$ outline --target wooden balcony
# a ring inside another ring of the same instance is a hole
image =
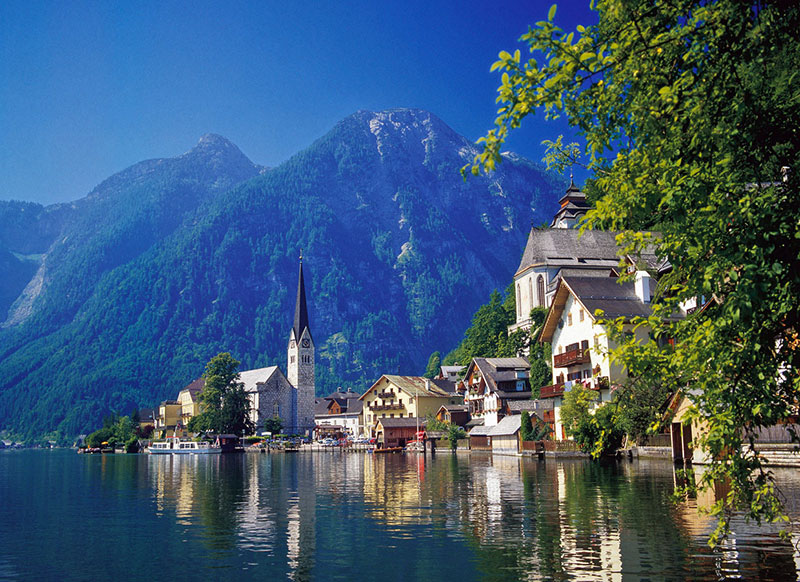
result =
[[[375,396],[382,399],[393,399],[396,395],[394,392],[386,391],[375,394],[377,395]]]
[[[371,410],[381,411],[390,410],[404,410],[404,405],[397,403],[392,403],[394,404],[374,405],[371,408]]]
[[[541,387],[540,392],[540,398],[549,398],[559,396],[563,394],[564,390],[564,383],[560,383],[552,385],[546,386]]]
[[[590,363],[590,349],[578,349],[554,355],[554,367],[559,368],[580,364]]]

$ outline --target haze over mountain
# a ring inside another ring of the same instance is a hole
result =
[[[341,121],[330,132],[280,166],[268,171],[254,164],[225,138],[207,134],[191,151],[175,158],[144,161],[111,177],[78,202],[47,207],[21,202],[0,202],[0,270],[0,313],[7,314],[0,335],[0,428],[31,436],[55,429],[68,436],[91,429],[112,409],[122,413],[168,398],[201,373],[206,361],[220,351],[230,351],[246,368],[277,364],[284,367],[296,283],[298,254],[303,250],[311,325],[317,347],[317,391],[325,394],[340,385],[362,390],[384,373],[420,374],[431,351],[450,349],[458,342],[473,313],[495,288],[504,289],[510,282],[531,224],[550,220],[563,187],[538,165],[510,154],[492,177],[462,179],[458,170],[473,157],[476,148],[431,113],[402,109],[376,113],[361,111]]]

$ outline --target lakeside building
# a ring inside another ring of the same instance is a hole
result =
[[[487,427],[497,425],[510,411],[508,407],[509,402],[520,400],[530,400],[532,396],[529,376],[530,366],[526,357],[517,357],[513,358],[473,358],[467,369],[463,382],[459,385],[463,395],[463,402],[467,407],[472,420],[472,425],[481,424]]]
[[[618,232],[589,230],[581,234],[576,227],[589,206],[584,193],[572,183],[561,201],[561,207],[554,217],[551,228],[531,228],[521,260],[513,279],[517,307],[515,321],[508,329],[508,333],[531,328],[530,313],[534,307],[550,307],[561,276],[600,277],[617,276],[621,261],[634,266],[643,261],[648,269],[655,271],[662,267],[653,253],[645,252],[638,258],[620,254],[616,239]]]
[[[625,380],[625,373],[621,366],[611,363],[607,353],[616,346],[608,337],[606,328],[595,314],[596,309],[602,310],[606,318],[624,317],[627,321],[636,316],[646,317],[651,314],[650,303],[655,285],[651,277],[645,271],[637,271],[636,281],[621,283],[615,278],[579,277],[565,276],[560,279],[539,339],[552,345],[552,385],[541,387],[540,399],[553,399],[553,420],[554,438],[558,440],[567,438],[559,416],[564,394],[578,384],[598,392],[596,406],[609,401],[617,384]],[[644,325],[635,330],[631,324],[629,331],[635,334],[637,341],[649,342],[649,329]]]
[[[454,384],[445,380],[430,379],[419,376],[382,375],[360,398],[363,404],[363,425],[370,436],[376,436],[378,419],[390,418],[425,418],[429,415],[435,415],[443,404],[463,404],[463,398],[456,392]]]
[[[190,419],[200,413],[200,408],[199,395],[204,386],[204,382],[203,378],[198,378],[179,392],[177,400],[181,406],[181,423],[183,427],[187,426]]]
[[[361,436],[365,434],[362,418],[363,403],[360,399],[360,394],[349,388],[344,393],[340,389],[326,397],[317,399],[315,407],[315,432],[317,437],[344,435],[355,437]]]

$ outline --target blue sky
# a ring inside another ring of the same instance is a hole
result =
[[[175,156],[191,148],[204,133],[219,133],[234,142],[254,162],[274,167],[327,132],[337,121],[360,109],[379,110],[397,107],[415,107],[429,110],[472,141],[493,125],[498,76],[488,71],[500,50],[525,49],[516,41],[530,23],[545,19],[551,2],[535,0],[500,3],[474,1],[448,2],[432,1],[228,2],[53,2],[6,0],[0,7],[0,199],[31,200],[47,204],[81,198],[106,177],[144,159]],[[544,153],[540,141],[569,131],[564,123],[546,123],[539,114],[512,138],[507,148],[539,161]],[[586,1],[573,0],[559,4],[556,20],[564,29],[597,22]]]

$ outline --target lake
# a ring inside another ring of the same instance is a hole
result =
[[[523,580],[797,580],[800,557],[790,543],[779,540],[776,529],[735,521],[733,534],[723,547],[711,551],[705,543],[714,524],[698,514],[696,500],[674,504],[670,499],[676,478],[669,461],[626,461],[602,466],[586,461],[540,461],[482,454],[380,455],[338,452],[204,456],[79,455],[67,450],[0,451],[0,580],[338,580],[361,581],[423,580],[488,581]],[[800,477],[797,470],[776,470],[791,515],[800,517]]]

